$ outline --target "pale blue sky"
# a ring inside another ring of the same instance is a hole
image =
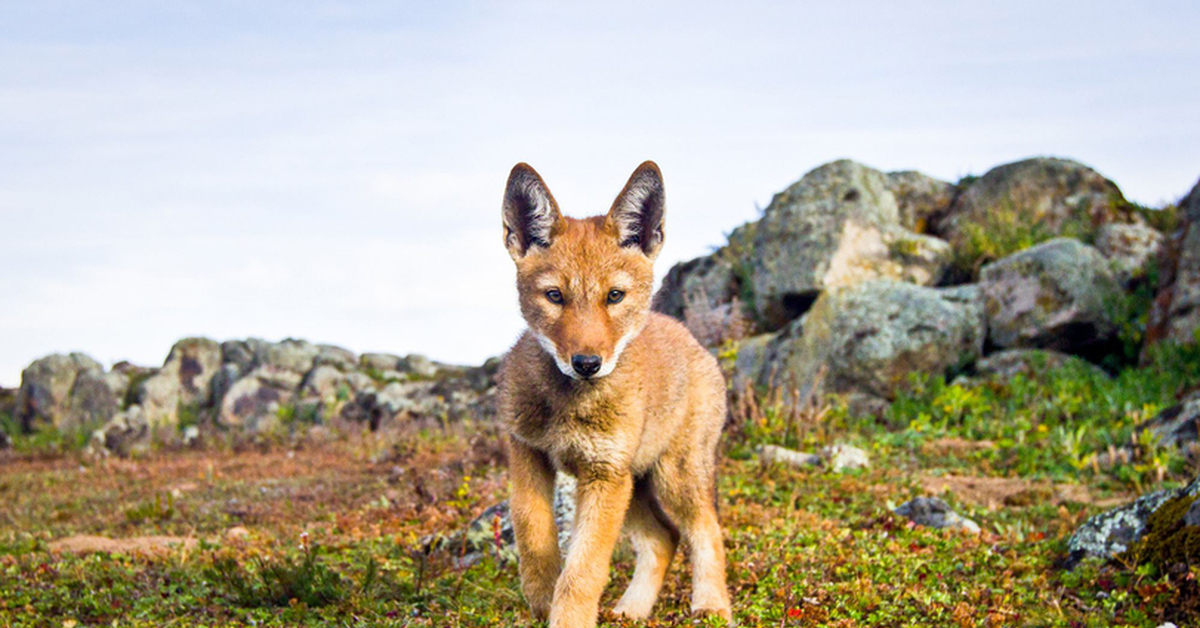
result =
[[[1051,154],[1078,158],[1117,181],[1131,198],[1151,205],[1178,198],[1200,177],[1200,41],[1194,35],[1200,12],[1196,2],[801,3],[529,3],[119,2],[0,3],[0,385],[15,386],[22,367],[45,353],[80,349],[105,362],[160,363],[173,341],[183,336],[305,338],[362,351],[419,352],[447,361],[476,362],[505,350],[520,330],[510,263],[499,234],[499,203],[507,171],[519,159],[538,167],[569,215],[603,212],[635,166],[647,158],[658,160],[668,182],[668,232],[659,274],[676,261],[702,254],[804,172],[826,161],[846,156],[883,169],[918,169],[950,180],[1028,155]]]

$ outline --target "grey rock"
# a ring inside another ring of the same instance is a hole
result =
[[[314,359],[314,367],[325,366],[331,366],[343,372],[353,371],[358,366],[358,359],[355,353],[341,347],[325,344],[316,345],[317,353]]]
[[[221,343],[222,363],[235,365],[239,372],[243,373],[248,372],[254,368],[259,346],[265,342],[257,339],[250,339],[246,340],[232,340]]]
[[[1148,430],[1155,435],[1160,445],[1182,447],[1200,441],[1200,390],[1187,396],[1179,403],[1163,410],[1154,417],[1139,426],[1135,429],[1139,432]]]
[[[1107,261],[1093,248],[1069,238],[1060,238],[1045,242],[982,267],[980,283],[987,318],[988,342],[999,348],[1047,348],[1077,354],[1097,354],[1106,352],[1118,329],[1113,303],[1121,297],[1120,287]]]
[[[978,375],[988,379],[1008,379],[1019,374],[1029,376],[1038,374],[1050,369],[1059,369],[1069,364],[1099,376],[1107,377],[1106,373],[1098,366],[1074,356],[1052,350],[1034,349],[1007,349],[988,355],[976,363],[975,370]]]
[[[80,353],[50,355],[34,361],[22,372],[21,383],[16,395],[14,418],[24,430],[31,430],[36,423],[46,423],[59,428],[70,412],[70,399],[78,378],[83,373],[103,374],[103,367],[87,355]]]
[[[445,551],[459,560],[462,565],[471,565],[487,553],[498,553],[501,558],[512,561],[517,560],[514,532],[509,512],[509,502],[505,500],[486,509],[462,530],[446,537],[425,537],[420,544],[429,551]],[[575,478],[560,472],[556,478],[554,500],[554,515],[561,552],[565,555],[568,546],[576,508],[575,501],[576,483]]]
[[[749,257],[756,312],[770,329],[777,329],[804,312],[821,292],[883,277],[921,284],[936,283],[949,264],[951,253],[948,243],[901,228],[898,204],[884,174],[846,159],[821,166],[805,175],[802,179],[774,197],[757,226]]]
[[[1164,236],[1153,228],[1141,223],[1109,223],[1100,227],[1095,237],[1095,247],[1105,258],[1109,259],[1119,280],[1126,285],[1143,277],[1149,264],[1156,262],[1163,246]]]
[[[255,366],[267,366],[294,372],[302,375],[311,370],[317,357],[322,352],[318,347],[304,340],[288,338],[278,343],[261,343],[256,347],[255,356]]]
[[[778,463],[800,468],[811,467],[821,467],[824,463],[824,458],[817,454],[801,452],[786,448],[773,445],[763,445],[759,452],[759,459],[766,463]]]
[[[1147,328],[1147,344],[1151,345],[1164,340],[1180,343],[1192,343],[1200,340],[1200,181],[1180,203],[1185,220],[1178,232],[1171,235],[1166,244],[1160,267],[1160,289],[1151,312]]]
[[[669,270],[654,298],[653,309],[685,322],[691,317],[729,305],[744,291],[744,283],[748,281],[748,261],[757,227],[757,222],[741,225],[729,235],[726,244],[711,254],[677,264]],[[740,304],[744,311],[748,304]]]
[[[894,513],[907,519],[918,525],[939,529],[955,529],[977,534],[981,531],[977,523],[956,513],[944,500],[936,497],[918,497],[902,504],[894,509]]]
[[[237,428],[250,432],[270,430],[279,425],[280,409],[295,401],[295,392],[300,382],[300,374],[278,366],[259,366],[246,376],[234,382],[221,402],[217,419],[220,427]]]
[[[60,431],[70,431],[107,422],[121,409],[125,389],[128,385],[128,377],[120,373],[105,373],[93,370],[88,370],[80,373],[75,382],[70,398],[66,415],[59,425]]]
[[[901,226],[918,233],[926,233],[931,227],[936,218],[946,213],[954,200],[958,189],[955,185],[937,179],[916,171],[902,171],[887,173],[887,185],[896,198],[898,213]]]
[[[375,381],[369,376],[363,373],[357,371],[346,374],[344,382],[350,386],[352,392],[356,393],[374,391],[376,386]]]
[[[177,342],[172,348],[162,368],[154,375],[142,382],[137,393],[137,403],[141,405],[146,418],[151,426],[173,425],[177,422],[181,406],[196,408],[213,406],[213,393],[212,380],[221,368],[223,353],[221,346],[213,340],[202,338],[187,338]]]
[[[116,415],[103,427],[93,432],[88,448],[91,454],[99,456],[115,455],[125,457],[147,452],[150,447],[152,428],[141,406],[134,405]]]
[[[759,448],[758,454],[761,461],[768,464],[777,463],[800,468],[826,468],[836,472],[869,467],[869,456],[864,450],[848,445],[838,444],[823,448],[819,454],[795,451],[791,449],[773,445],[764,445]]]
[[[782,330],[769,348],[776,382],[761,382],[785,385],[807,392],[824,370],[824,387],[829,392],[840,393],[859,392],[891,400],[911,373],[948,373],[968,367],[981,355],[984,334],[980,300],[974,288],[934,289],[897,281],[877,280],[825,293],[806,315]]]
[[[1087,166],[1068,159],[1038,157],[998,166],[989,171],[960,193],[953,205],[937,222],[934,231],[957,247],[963,246],[969,238],[971,228],[988,230],[1000,216],[1010,216],[1013,222],[1040,225],[1050,237],[1060,236],[1091,237],[1099,225],[1117,221],[1120,217],[1117,208],[1124,200],[1118,187],[1112,182]]]
[[[1146,533],[1148,517],[1167,501],[1182,496],[1195,497],[1200,495],[1200,477],[1181,489],[1165,489],[1145,494],[1133,502],[1093,516],[1081,525],[1067,541],[1068,556],[1066,562],[1067,566],[1072,567],[1085,557],[1110,558],[1124,551]]]
[[[740,390],[748,384],[765,383],[774,380],[773,375],[770,371],[773,364],[774,353],[773,349],[780,334],[761,334],[739,341],[737,345],[737,354],[733,371],[733,381],[735,388]]]
[[[310,396],[326,400],[335,398],[338,394],[340,388],[346,384],[347,375],[335,366],[327,364],[315,366],[305,377],[302,386],[301,396]]]
[[[401,360],[399,364],[399,370],[408,375],[420,378],[432,378],[438,374],[439,368],[430,359],[425,356],[417,354],[410,354]]]
[[[860,448],[843,444],[836,444],[822,449],[822,455],[829,469],[836,472],[870,467],[870,459],[866,451]]]
[[[399,370],[402,358],[399,356],[383,353],[365,353],[360,356],[360,364],[365,368],[381,372]]]

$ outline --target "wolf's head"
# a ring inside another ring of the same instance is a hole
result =
[[[606,215],[582,219],[564,217],[550,191],[535,170],[525,163],[516,164],[509,176],[502,209],[505,244],[516,265],[521,311],[531,331],[564,375],[579,380],[602,378],[613,371],[625,347],[645,327],[652,295],[653,261],[662,248],[665,201],[662,177],[657,165],[647,160],[636,169]]]

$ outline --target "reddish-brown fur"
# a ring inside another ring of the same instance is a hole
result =
[[[563,217],[544,183],[530,167],[520,163],[511,174],[504,207],[505,241],[516,264],[521,310],[530,327],[504,359],[499,397],[499,411],[508,435],[512,489],[511,509],[516,534],[523,591],[535,615],[548,618],[553,628],[594,627],[613,549],[624,528],[638,556],[634,576],[615,612],[637,618],[648,617],[680,538],[690,544],[693,569],[693,611],[731,618],[722,536],[714,505],[716,448],[725,415],[725,383],[714,358],[676,321],[649,311],[655,258],[661,246],[664,203],[658,167],[649,161],[637,169],[607,215],[580,220]],[[577,477],[577,513],[565,562],[559,554],[552,505],[554,476],[559,470]],[[589,378],[572,369],[572,357],[591,354],[602,359],[600,371]],[[614,303],[613,290],[624,295]]]

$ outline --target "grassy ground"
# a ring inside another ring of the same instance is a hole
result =
[[[1195,571],[1160,574],[1154,567],[1088,561],[1071,573],[1057,568],[1066,538],[1082,520],[1151,486],[1176,485],[1195,475],[1196,467],[1178,454],[1132,438],[1133,425],[1200,381],[1200,351],[1173,349],[1113,380],[1073,367],[971,387],[917,379],[883,423],[850,416],[835,405],[798,406],[760,395],[739,403],[726,438],[720,493],[737,619],[745,626],[1154,626],[1169,618],[1184,626],[1195,618]],[[530,625],[513,564],[493,556],[459,569],[451,556],[421,552],[421,537],[458,528],[508,492],[498,434],[488,425],[464,423],[445,429],[405,427],[379,434],[362,433],[241,448],[213,442],[198,450],[158,452],[141,459],[93,461],[74,453],[41,456],[26,446],[0,463],[0,626],[342,625],[447,626]],[[837,442],[856,444],[872,453],[871,469],[841,473],[761,465],[752,453],[759,443],[784,444],[806,449]],[[889,513],[891,505],[937,493],[984,528],[979,535],[914,527]],[[689,626],[687,561],[676,560],[650,626]],[[632,570],[632,555],[620,550],[602,606],[612,608]],[[1139,454],[1132,464],[1102,469],[1094,455],[1125,442],[1135,444]],[[135,548],[112,548],[86,534],[122,539]],[[609,626],[632,625],[602,616]]]

